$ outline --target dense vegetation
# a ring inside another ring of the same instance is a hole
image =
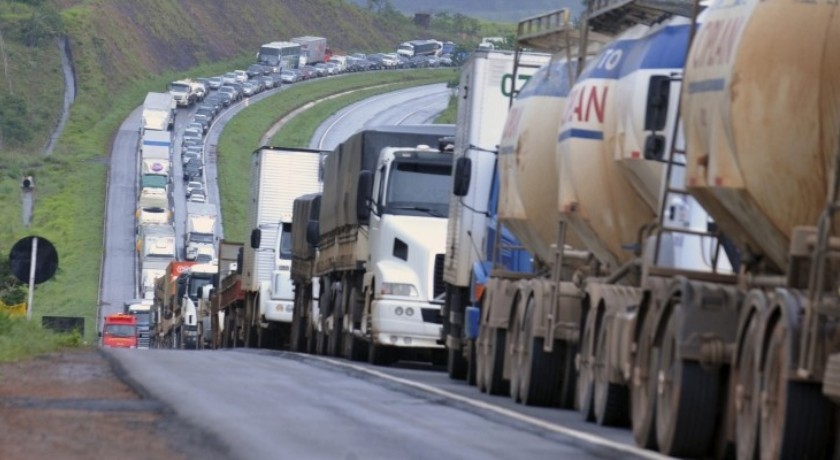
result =
[[[0,253],[6,253],[16,239],[33,233],[48,238],[57,246],[61,263],[55,279],[39,286],[35,294],[34,319],[43,315],[82,316],[87,318],[86,331],[94,332],[102,247],[105,182],[111,139],[122,121],[141,102],[146,91],[163,90],[168,81],[185,76],[213,75],[249,64],[260,43],[307,34],[326,36],[335,52],[367,52],[391,50],[401,41],[429,35],[445,39],[478,41],[477,37],[442,29],[423,30],[413,25],[410,17],[387,11],[373,12],[344,0],[204,0],[200,2],[115,0],[3,0],[0,5],[0,191],[6,198],[0,206]],[[59,116],[63,95],[63,82],[57,38],[66,36],[75,67],[77,94],[66,128],[52,156],[46,158],[40,155]],[[21,216],[19,179],[27,173],[36,176],[35,205],[31,228],[25,228]],[[20,288],[12,285],[0,297],[16,295]]]
[[[583,8],[583,2],[576,0],[460,0],[456,2],[449,0],[350,0],[363,7],[374,9],[384,9],[388,6],[405,14],[428,13],[435,15],[444,13],[450,15],[466,15],[493,21],[515,22],[523,18],[562,8],[567,7],[578,15]]]
[[[41,328],[38,323],[26,321],[25,318],[11,317],[4,311],[0,311],[0,362],[7,362],[14,361],[38,354],[55,350],[59,348],[77,347],[83,344],[80,336],[76,333],[70,334],[57,334]]]

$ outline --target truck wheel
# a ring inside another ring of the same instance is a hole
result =
[[[577,404],[578,410],[586,421],[594,421],[594,378],[592,366],[593,359],[594,335],[597,330],[596,318],[588,318],[588,313],[586,313],[583,319],[584,328],[581,337],[581,344],[579,353],[577,357],[578,370],[577,391]]]
[[[328,337],[328,356],[341,357],[342,355],[342,344],[343,338],[342,334],[343,330],[343,301],[339,301],[334,304],[333,313],[332,328]],[[332,295],[340,295],[340,293],[335,293]]]
[[[326,318],[322,317],[320,318],[321,330],[316,332],[315,347],[315,353],[318,355],[327,355],[327,346],[328,340],[326,328]]]
[[[835,406],[821,394],[822,384],[792,381],[787,378],[792,365],[793,357],[790,352],[795,349],[790,343],[789,335],[784,320],[778,320],[772,329],[766,352],[765,365],[762,377],[760,445],[761,458],[827,458],[832,414]]]
[[[479,391],[483,393],[487,392],[486,372],[485,368],[488,354],[487,328],[482,325],[479,329],[479,333],[475,343],[475,357],[476,385]]]
[[[488,354],[484,365],[485,377],[485,389],[488,394],[497,395],[509,394],[510,389],[510,382],[504,379],[503,374],[504,362],[506,350],[506,341],[507,331],[500,328],[491,328],[488,332]]]
[[[375,344],[372,340],[369,342],[368,353],[368,360],[370,364],[382,366],[390,365],[396,362],[398,358],[398,349],[394,347]]]
[[[464,380],[467,376],[467,361],[463,355],[464,351],[460,348],[456,349],[456,348],[447,347],[447,372],[450,379],[459,380]]]
[[[533,313],[535,308],[534,301],[532,297],[527,303],[519,338],[518,352],[513,367],[513,371],[519,374],[519,386],[518,397],[519,401],[526,405],[537,406],[549,406],[558,404],[562,363],[561,351],[556,345],[552,354],[544,351],[544,338],[534,337]]]
[[[656,409],[657,442],[662,453],[672,456],[685,457],[703,457],[713,445],[718,407],[719,372],[702,368],[698,362],[683,360],[680,354],[676,332],[679,326],[678,313],[681,305],[677,304],[674,308],[675,313],[670,316],[662,341],[659,372],[657,377],[658,383]]]
[[[447,295],[446,315],[443,319],[444,340],[448,336],[461,340],[461,347],[455,348],[451,348],[447,345],[447,371],[449,378],[457,380],[464,380],[467,375],[467,361],[464,356],[463,327],[464,318],[461,320],[462,324],[458,324],[450,323],[450,313],[455,305],[456,311],[460,312],[460,317],[463,318],[464,304],[464,290],[447,285],[446,290]]]
[[[743,339],[736,352],[738,357],[737,366],[733,367],[731,377],[735,410],[736,450],[737,459],[752,460],[758,457],[758,433],[760,422],[760,384],[756,346],[759,321],[757,312],[749,320]]]
[[[631,393],[632,427],[635,441],[638,446],[648,449],[656,449],[655,412],[655,407],[657,383],[657,377],[659,369],[659,348],[653,348],[653,331],[655,319],[653,313],[647,315],[633,360],[633,373],[631,383]]]
[[[593,405],[596,422],[603,426],[629,426],[629,400],[628,387],[610,382],[609,377],[611,366],[607,358],[608,344],[608,334],[609,328],[607,324],[601,324],[598,331],[597,344],[595,352]]]
[[[468,385],[476,386],[477,382],[477,362],[476,343],[475,339],[470,339],[466,341],[467,353],[469,358],[467,360],[467,367],[466,380]]]

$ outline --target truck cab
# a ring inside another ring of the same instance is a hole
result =
[[[179,307],[176,311],[176,322],[174,326],[184,348],[191,349],[198,349],[203,345],[204,331],[204,325],[201,321],[201,317],[208,316],[208,312],[201,312],[199,307],[202,296],[208,296],[205,301],[209,298],[209,291],[204,290],[205,286],[213,286],[218,272],[218,264],[203,263],[193,265],[180,276],[177,281],[178,289]]]
[[[260,310],[262,314],[277,317],[281,317],[283,321],[291,321],[292,317],[294,298],[293,285],[291,277],[292,252],[292,222],[278,222],[277,227],[277,235],[274,242],[274,267],[270,282],[262,284],[260,297],[261,303]]]
[[[126,314],[116,314],[116,315],[105,316],[103,328],[101,334],[103,347],[136,349],[138,345],[138,340],[137,319],[135,316]]]
[[[372,196],[365,200],[368,205],[360,208],[369,220],[369,258],[364,279],[365,289],[368,293],[365,312],[369,315],[372,330],[368,331],[373,348],[379,345],[426,348],[443,348],[439,341],[441,324],[440,311],[445,290],[442,278],[449,200],[451,185],[452,155],[434,150],[424,145],[416,148],[387,148],[382,150],[375,172],[361,171],[360,184],[369,181],[372,175]],[[368,189],[360,185],[359,190]]]
[[[152,301],[149,299],[135,299],[126,302],[125,307],[126,314],[135,316],[137,325],[137,335],[138,339],[137,348],[142,349],[150,348],[151,311]]]

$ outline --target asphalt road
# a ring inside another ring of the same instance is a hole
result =
[[[252,459],[297,458],[517,459],[598,458],[633,458],[633,455],[586,442],[551,429],[523,422],[517,419],[339,365],[326,360],[290,353],[247,350],[232,351],[108,350],[122,366],[130,380],[154,397],[174,408],[182,418],[211,434],[228,447],[233,458]]]

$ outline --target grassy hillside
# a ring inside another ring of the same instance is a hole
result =
[[[0,252],[6,252],[19,237],[34,233],[52,240],[58,250],[61,264],[55,279],[38,287],[35,296],[34,318],[44,315],[85,316],[88,335],[94,332],[100,262],[102,257],[102,230],[106,171],[111,141],[122,120],[141,102],[146,91],[164,89],[166,82],[182,76],[212,75],[250,63],[259,43],[306,34],[326,36],[334,51],[385,51],[422,33],[412,27],[405,17],[375,15],[342,0],[209,0],[195,1],[173,0],[6,0],[0,3],[0,31],[5,58],[0,54],[0,97],[8,86],[21,101],[11,106],[3,105],[18,124],[31,128],[32,138],[13,146],[7,142],[0,150],[0,191],[6,198],[0,206]],[[43,158],[39,155],[60,110],[63,87],[55,33],[67,34],[77,75],[77,97],[64,133],[52,157]],[[32,229],[22,227],[19,181],[23,174],[34,174],[37,185]],[[46,39],[28,45],[25,39],[34,32],[42,33]],[[51,29],[44,29],[47,18]]]
[[[413,14],[419,12],[435,14],[442,12],[459,13],[491,21],[516,22],[523,18],[566,7],[570,8],[577,16],[583,9],[583,2],[575,0],[460,0],[456,1],[446,0],[388,0],[393,7],[406,14]],[[364,8],[369,4],[369,0],[350,0]]]

